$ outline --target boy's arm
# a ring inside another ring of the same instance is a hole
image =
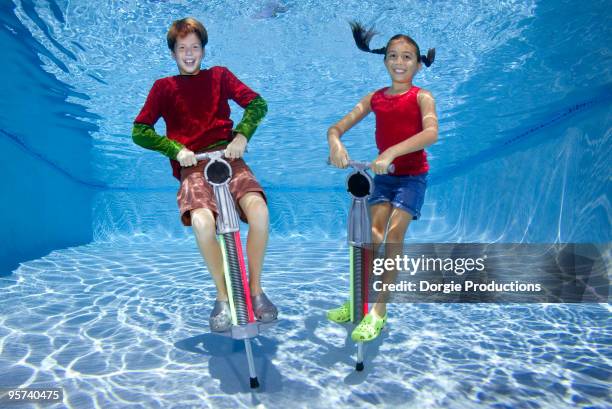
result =
[[[153,126],[162,115],[163,87],[158,79],[153,85],[148,95],[144,105],[139,114],[135,119],[132,134],[132,139],[138,145],[145,148],[159,152],[171,159],[176,159],[177,154],[184,146],[178,142],[156,133]]]
[[[267,102],[259,95],[250,101],[245,108],[243,116],[241,120],[234,130],[234,134],[241,134],[245,136],[248,142],[250,140],[256,129],[267,112]]]
[[[240,134],[244,135],[248,142],[254,133],[257,127],[267,112],[267,104],[265,100],[241,81],[228,69],[224,67],[220,67],[223,71],[223,89],[227,98],[231,98],[233,100],[245,109],[243,116],[241,120],[234,130],[235,135]]]
[[[178,142],[157,134],[152,126],[140,123],[134,123],[132,134],[132,138],[135,143],[141,147],[159,152],[168,157],[175,160],[178,152],[185,147]]]

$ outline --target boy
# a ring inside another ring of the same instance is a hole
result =
[[[135,143],[145,148],[157,151],[170,158],[174,176],[182,182],[176,197],[184,226],[192,226],[199,249],[214,279],[217,290],[216,302],[210,317],[211,330],[221,332],[231,328],[231,319],[227,292],[223,276],[223,256],[215,235],[215,217],[218,213],[213,191],[202,175],[205,161],[197,163],[195,153],[224,149],[231,162],[233,177],[229,187],[236,202],[241,219],[249,223],[247,247],[250,287],[254,312],[257,319],[266,322],[276,319],[278,311],[268,299],[261,288],[260,277],[268,235],[268,211],[264,192],[247,165],[241,158],[248,142],[267,110],[267,105],[264,99],[236,78],[227,68],[217,66],[201,71],[200,66],[208,39],[206,30],[200,22],[192,18],[174,21],[167,34],[167,43],[180,74],[160,79],[155,82],[140,113],[135,120],[132,136]],[[241,122],[232,130],[233,123],[230,119],[229,98],[245,109]],[[157,135],[153,127],[161,116],[165,119],[168,136]]]

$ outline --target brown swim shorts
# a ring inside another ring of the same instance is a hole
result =
[[[191,226],[191,210],[199,208],[206,208],[211,210],[216,217],[218,212],[212,186],[208,184],[204,178],[203,171],[209,160],[199,161],[197,165],[189,167],[181,168],[181,184],[177,194],[177,200],[183,225],[187,226]],[[236,159],[232,160],[228,160],[232,168],[232,178],[229,184],[230,192],[236,203],[239,214],[242,221],[247,222],[246,217],[239,204],[239,200],[248,192],[259,192],[267,202],[265,193],[248,166],[246,164],[243,159]]]

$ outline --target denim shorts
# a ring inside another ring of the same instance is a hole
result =
[[[416,175],[402,175],[398,176],[394,175],[376,175],[374,179],[374,190],[368,201],[370,205],[386,202],[390,202],[392,206],[403,210],[412,215],[414,220],[419,218],[422,205],[423,205],[425,193],[427,185],[427,173]]]

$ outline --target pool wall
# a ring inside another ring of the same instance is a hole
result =
[[[91,172],[90,163],[91,142],[89,134],[96,126],[76,118],[92,118],[80,105],[67,102],[69,96],[80,98],[86,97],[74,92],[50,74],[41,69],[41,63],[38,53],[52,57],[31,35],[16,18],[10,6],[4,1],[0,7],[0,42],[3,46],[4,63],[0,67],[2,80],[0,89],[0,149],[5,154],[0,164],[0,173],[3,178],[2,187],[0,249],[0,275],[4,275],[17,267],[19,262],[40,257],[55,249],[87,243],[92,240],[92,201],[95,187],[84,184]]]

